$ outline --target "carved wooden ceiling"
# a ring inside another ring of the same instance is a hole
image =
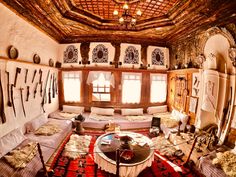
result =
[[[94,41],[116,41],[140,43],[144,43],[164,45],[169,42],[172,43],[179,39],[184,37],[201,29],[206,29],[215,25],[223,25],[232,22],[236,22],[236,0],[131,0],[127,1],[130,8],[129,9],[130,14],[134,14],[139,8],[143,14],[137,20],[135,27],[126,27],[119,25],[117,17],[112,14],[115,9],[121,14],[123,10],[122,7],[126,0],[26,0],[1,0],[6,5],[25,19],[45,32],[60,43],[66,43]]]

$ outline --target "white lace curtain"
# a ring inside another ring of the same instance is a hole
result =
[[[63,80],[64,96],[64,100],[67,102],[78,102],[80,101],[81,85],[81,75],[82,75],[81,71],[77,71],[73,72],[63,72]]]
[[[150,98],[152,103],[160,102],[164,102],[166,101],[167,91],[167,75],[165,74],[150,74],[151,89],[150,94]]]
[[[97,71],[90,71],[87,79],[87,83],[88,85],[92,83],[102,77],[106,82],[110,82],[110,85],[114,88],[115,85],[114,81],[114,77],[112,73],[111,72]]]
[[[128,73],[124,72],[123,74],[122,72],[122,102],[125,103],[139,103],[141,98],[141,86],[142,74],[140,73]]]

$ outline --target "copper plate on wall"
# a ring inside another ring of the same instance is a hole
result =
[[[18,55],[18,51],[15,47],[11,45],[11,46],[8,47],[8,57],[11,59],[17,59]]]
[[[37,54],[35,54],[33,58],[33,62],[37,64],[39,64],[41,59],[40,60],[40,56]]]
[[[54,63],[53,59],[49,59],[49,66],[53,67],[54,65]]]

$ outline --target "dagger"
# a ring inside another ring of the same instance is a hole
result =
[[[31,87],[27,86],[27,92],[26,101],[28,101],[30,93],[29,90],[29,88]]]
[[[25,76],[25,83],[27,83],[27,81],[28,69],[26,69]]]
[[[1,97],[0,104],[1,111],[0,115],[1,117],[2,123],[5,123],[6,122],[6,118],[4,110],[4,101],[3,92],[1,80],[1,75],[0,76],[0,93]],[[1,70],[0,73],[1,74]]]
[[[37,81],[34,91],[34,98],[35,98],[37,91],[38,83]]]
[[[24,105],[23,96],[23,92],[22,92],[24,89],[20,87],[20,91],[21,99],[22,107],[25,118],[26,116]]]

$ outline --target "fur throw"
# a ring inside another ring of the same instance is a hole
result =
[[[104,121],[113,120],[114,118],[114,116],[100,115],[94,113],[90,113],[89,118],[92,119],[99,121]]]
[[[64,155],[70,158],[75,159],[79,157],[80,155],[84,155],[88,153],[89,149],[90,142],[92,137],[87,135],[81,136],[80,136],[76,134],[72,134],[69,141],[65,146],[64,151]]]
[[[35,135],[41,135],[50,136],[61,131],[61,129],[57,126],[59,125],[52,124],[46,123],[48,124],[45,124],[39,128],[35,131]]]
[[[65,112],[59,112],[59,115],[65,119],[71,119],[77,116],[79,114]]]
[[[233,153],[229,151],[227,151],[223,153],[220,152],[215,155],[218,156],[214,159],[213,159],[212,163],[217,166],[221,167],[222,169],[226,174],[227,175],[231,177],[236,177],[236,154]]]
[[[27,163],[31,161],[35,156],[37,152],[37,143],[35,142],[31,142],[26,145],[26,146],[18,148],[14,150],[13,150],[8,154],[4,156],[4,157],[9,164],[14,168],[17,169],[26,167]]]
[[[161,155],[170,156],[172,156],[176,150],[176,149],[170,141],[163,136],[160,136],[156,137],[152,139],[155,149],[157,149]]]

